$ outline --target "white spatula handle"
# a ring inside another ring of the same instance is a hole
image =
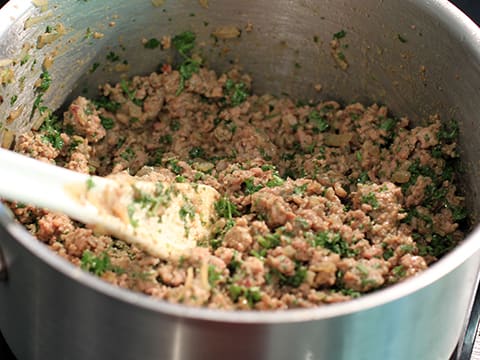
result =
[[[87,208],[74,199],[65,189],[67,185],[78,184],[81,186],[87,182],[90,176],[72,171],[46,163],[0,148],[0,198],[12,201],[16,201],[41,207],[51,210],[65,213],[75,219],[89,223],[93,215],[92,210]]]

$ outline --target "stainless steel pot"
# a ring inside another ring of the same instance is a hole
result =
[[[105,59],[106,54],[113,52],[132,65],[126,75],[151,71],[161,62],[169,59],[169,52],[144,49],[140,39],[176,34],[187,29],[195,30],[204,42],[203,52],[210,66],[221,72],[236,61],[253,75],[255,92],[287,93],[298,98],[328,99],[387,103],[395,115],[407,115],[420,124],[428,114],[439,113],[444,121],[454,117],[460,124],[461,159],[466,170],[462,180],[474,224],[480,207],[480,182],[476,180],[479,172],[480,130],[477,107],[480,102],[480,30],[447,0],[362,0],[303,0],[299,1],[281,0],[214,0],[204,1],[105,1],[51,0],[43,11],[26,0],[12,0],[0,13],[0,74],[13,70],[16,81],[2,85],[0,92],[4,100],[0,110],[3,126],[2,141],[8,144],[14,132],[27,130],[36,119],[30,119],[31,104],[36,96],[32,84],[39,76],[43,59],[56,51],[54,65],[51,70],[53,82],[43,102],[55,109],[68,98],[107,80],[118,80],[122,67]],[[461,335],[479,270],[480,233],[474,229],[462,244],[422,274],[408,281],[350,302],[311,309],[274,312],[224,312],[173,305],[114,287],[78,269],[52,253],[12,220],[4,207],[0,207],[0,242],[3,278],[0,283],[0,328],[19,359],[312,359],[380,359],[448,359]],[[343,71],[331,56],[329,44],[333,34],[342,29],[346,31],[344,54],[350,65]],[[59,23],[65,25],[66,33],[40,49],[36,49],[37,36]],[[215,41],[209,36],[217,27],[234,25],[243,30],[239,38]],[[24,42],[32,44],[30,59],[22,65],[25,54]],[[25,106],[22,113],[6,122],[5,118],[21,105]],[[312,87],[319,82],[324,90],[317,94]],[[246,23],[253,24],[253,31],[245,32]],[[89,71],[96,62],[101,63],[96,72]],[[19,97],[12,105],[9,100],[15,95]]]

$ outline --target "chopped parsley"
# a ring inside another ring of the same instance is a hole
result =
[[[111,62],[116,62],[120,60],[120,56],[115,53],[112,51],[111,51],[106,55],[106,59]]]
[[[182,206],[179,211],[179,215],[182,220],[185,221],[189,218],[192,220],[195,216],[195,208],[191,202],[187,201]]]
[[[177,177],[176,175],[175,181],[178,183],[184,183],[186,182],[186,178],[184,176],[178,175]]]
[[[450,209],[452,213],[452,217],[455,222],[458,222],[463,220],[468,216],[466,208],[461,206],[455,207],[449,206]]]
[[[85,250],[82,255],[81,262],[81,268],[94,274],[100,276],[107,271],[113,271],[119,273],[124,272],[120,269],[112,265],[110,258],[107,253],[103,252],[101,255],[97,256],[89,250]]]
[[[401,250],[405,252],[413,252],[415,250],[415,246],[414,246],[410,244],[404,244],[399,246],[400,250]]]
[[[130,147],[127,147],[124,152],[120,154],[120,157],[126,161],[130,161],[134,159],[136,155],[134,150]]]
[[[361,293],[357,291],[351,289],[343,288],[344,289],[340,289],[339,291],[342,295],[349,296],[353,298],[357,298],[361,296]]]
[[[17,95],[13,95],[10,99],[10,105],[13,106],[17,100],[18,98],[18,96]]]
[[[183,173],[184,169],[179,165],[178,164],[178,160],[174,159],[169,159],[166,164],[170,169],[171,171],[177,175],[179,175]]]
[[[169,125],[169,126],[171,130],[176,132],[177,131],[181,128],[181,124],[180,124],[179,120],[175,119],[172,119],[172,120]]]
[[[250,195],[262,189],[264,185],[260,184],[255,185],[254,182],[254,178],[252,177],[249,178],[245,179],[242,185],[243,189],[244,187],[244,192],[246,195]]]
[[[444,236],[434,233],[431,238],[430,242],[425,243],[427,244],[417,242],[417,247],[419,250],[419,255],[421,256],[430,255],[438,258],[440,257],[452,249],[457,243],[453,238],[451,234]]]
[[[101,123],[103,127],[107,130],[109,130],[113,128],[114,126],[114,120],[111,118],[100,115],[99,118],[100,116]]]
[[[307,183],[299,186],[295,186],[293,190],[293,194],[298,195],[303,195],[305,192],[307,188],[308,184]]]
[[[135,209],[135,207],[133,203],[127,206],[127,212],[131,226],[135,228],[139,226],[138,220],[134,219]]]
[[[21,60],[20,65],[22,65],[22,66],[26,64],[29,60],[31,56],[28,54],[26,54]]]
[[[179,34],[173,37],[171,42],[173,46],[181,55],[185,57],[189,57],[190,52],[192,51],[195,45],[196,36],[194,32],[189,31],[185,31],[185,32]]]
[[[403,265],[399,265],[395,267],[392,270],[393,275],[394,275],[399,278],[404,277],[406,274],[406,269]]]
[[[347,33],[346,31],[342,29],[338,32],[333,34],[333,39],[337,39],[337,40],[341,39],[345,37]]]
[[[386,135],[382,137],[386,140],[387,144],[388,145],[393,142],[393,141],[395,134],[395,130],[397,122],[397,119],[391,118],[381,118],[381,122],[379,126],[379,129],[386,131]]]
[[[142,209],[146,209],[147,215],[151,216],[155,215],[160,207],[166,207],[170,203],[171,199],[172,188],[170,187],[165,188],[163,184],[160,182],[156,184],[154,193],[152,194],[147,193],[141,190],[136,187],[133,187],[134,191],[134,203],[139,204]]]
[[[361,183],[364,184],[370,181],[370,179],[368,174],[369,173],[365,171],[361,173],[360,173],[359,177],[356,180],[357,183]],[[354,180],[355,182],[355,179]]]
[[[61,124],[58,120],[56,116],[51,115],[46,118],[44,122],[40,128],[40,132],[42,132],[42,139],[51,144],[55,149],[60,150],[63,148],[64,142],[61,136]]]
[[[86,182],[87,191],[91,190],[94,186],[95,188],[95,184],[92,177],[91,177],[87,179]]]
[[[235,205],[226,197],[223,197],[216,202],[214,206],[218,216],[231,220],[234,216],[239,216],[240,214],[237,209]]]
[[[353,257],[357,255],[357,251],[350,249],[349,244],[345,242],[339,234],[326,231],[324,231],[315,234],[313,238],[313,242],[315,246],[320,246],[331,251],[340,255],[343,257]]]
[[[95,61],[92,65],[92,66],[89,71],[89,73],[94,73],[100,65],[100,63],[96,62]]]
[[[179,68],[180,78],[180,84],[176,94],[179,95],[184,89],[185,85],[185,81],[190,79],[191,78],[193,74],[198,72],[200,68],[200,63],[197,61],[191,59],[187,59],[181,64]]]
[[[153,49],[157,48],[160,44],[160,42],[159,40],[155,38],[152,38],[145,42],[144,47],[148,49]]]
[[[136,90],[130,90],[129,87],[129,83],[124,79],[122,79],[120,83],[120,86],[123,92],[127,95],[130,100],[131,101],[138,106],[142,106],[143,104],[143,100],[136,98],[135,93],[136,95]]]
[[[278,246],[280,246],[281,242],[280,237],[280,233],[276,232],[278,233],[272,234],[266,234],[262,236],[257,236],[257,241],[260,246],[265,249],[272,249]]]
[[[176,94],[179,95],[184,89],[185,85],[185,81],[190,79],[194,73],[196,73],[199,71],[201,63],[199,61],[193,60],[191,56],[191,52],[195,46],[196,34],[190,31],[186,31],[173,37],[172,42],[173,47],[177,50],[184,59],[183,63],[179,67],[180,79],[180,83]]]
[[[236,303],[242,295],[246,299],[250,307],[253,307],[255,303],[259,302],[261,299],[261,293],[259,287],[252,287],[246,288],[248,287],[240,286],[235,284],[231,284],[229,288],[229,292],[231,299]]]
[[[313,110],[308,116],[308,120],[313,124],[313,128],[314,132],[319,133],[324,132],[329,129],[329,125],[324,115],[323,115],[319,112],[315,110]]]
[[[120,106],[120,104],[112,100],[105,96],[100,97],[100,98],[93,100],[94,105],[99,109],[99,108],[103,108],[108,111],[114,113],[119,110]]]
[[[392,248],[386,247],[388,248],[385,248],[383,252],[383,256],[384,260],[387,260],[394,256],[394,250]]]
[[[275,174],[274,174],[272,178],[266,184],[267,187],[271,188],[283,185],[284,181],[285,182],[282,178]]]
[[[248,89],[245,83],[241,82],[235,82],[231,79],[228,79],[226,82],[224,87],[227,95],[228,95],[230,102],[231,106],[237,106],[244,102],[249,96]]]
[[[204,158],[205,156],[205,152],[201,147],[195,146],[197,147],[193,147],[189,152],[189,156],[191,159],[200,158]]]
[[[442,123],[441,129],[438,131],[437,136],[438,140],[445,143],[449,143],[457,140],[459,132],[459,128],[458,124],[453,118],[450,122],[446,123]]]
[[[374,193],[372,192],[371,192],[366,195],[362,195],[361,200],[362,203],[371,205],[374,210],[376,210],[379,208],[379,204],[377,199]]]
[[[221,274],[214,265],[209,265],[208,268],[208,281],[210,285],[210,286],[214,287],[221,277]]]
[[[284,274],[279,272],[278,270],[274,271],[279,278],[279,284],[282,286],[286,285],[289,286],[297,288],[298,287],[302,284],[305,279],[307,271],[307,267],[300,265],[300,263],[297,263],[295,269],[295,274],[291,276],[288,276]]]
[[[43,71],[40,76],[40,83],[37,89],[39,92],[44,93],[48,90],[51,84],[52,79],[48,71]]]

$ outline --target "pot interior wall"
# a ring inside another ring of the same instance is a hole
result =
[[[333,99],[345,103],[357,101],[386,104],[395,116],[408,116],[416,125],[425,122],[429,115],[439,113],[443,121],[458,120],[460,127],[460,148],[463,167],[466,171],[462,181],[468,195],[467,203],[476,224],[479,205],[478,161],[480,128],[477,124],[477,108],[480,98],[480,39],[465,32],[466,28],[451,23],[446,16],[449,5],[447,1],[407,1],[387,2],[378,0],[350,1],[325,0],[321,1],[261,0],[227,1],[223,0],[179,1],[119,1],[111,2],[64,0],[52,0],[43,8],[18,0],[13,0],[18,17],[0,36],[0,57],[3,61],[0,74],[5,78],[12,70],[14,81],[2,85],[3,102],[0,106],[4,130],[1,135],[4,143],[8,145],[13,133],[27,130],[37,122],[38,111],[32,111],[32,105],[39,95],[34,86],[41,73],[45,58],[50,56],[55,60],[50,70],[53,84],[42,98],[43,104],[55,109],[79,94],[95,95],[98,84],[138,74],[147,74],[165,62],[179,62],[172,50],[146,49],[141,40],[177,34],[188,29],[197,33],[199,52],[209,66],[219,72],[226,70],[236,63],[253,76],[253,90],[258,93],[269,92],[279,96],[286,94],[298,99],[315,101]],[[47,27],[55,33],[57,24],[63,24],[66,33],[39,49],[38,35],[45,34]],[[238,38],[218,39],[211,35],[224,26],[237,28],[241,33]],[[331,42],[335,34],[343,30],[346,34],[336,55],[332,55]],[[322,84],[322,92],[314,91],[315,84]],[[12,111],[17,117],[8,121]],[[247,24],[252,24],[252,31],[247,31]]]

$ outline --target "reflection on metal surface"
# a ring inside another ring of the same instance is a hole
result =
[[[0,249],[0,281],[4,281],[6,280],[8,276],[6,263],[3,254]]]
[[[182,344],[184,344],[182,338],[183,338],[182,333],[182,328],[180,324],[177,324],[174,331],[173,343],[172,348],[172,360],[181,360],[182,358]]]
[[[476,340],[474,344],[473,350],[471,354],[471,360],[480,360],[480,334],[477,332],[476,336]],[[477,325],[478,327],[478,324]]]

